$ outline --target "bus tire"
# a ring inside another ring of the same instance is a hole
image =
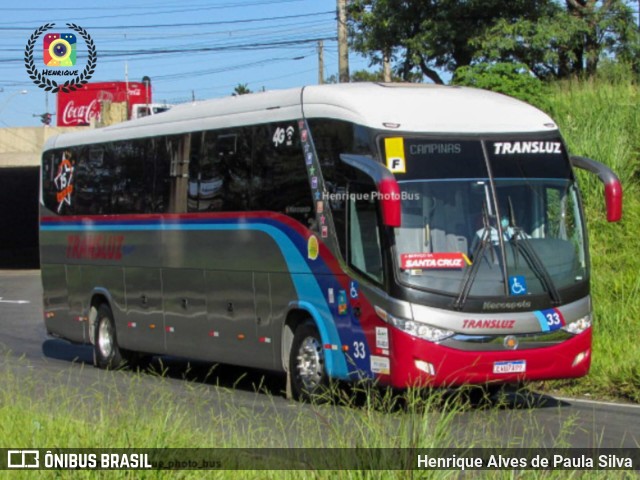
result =
[[[305,322],[297,327],[295,331],[289,358],[289,368],[291,379],[291,392],[294,399],[304,401],[319,401],[326,400],[327,388],[329,383],[325,367],[324,351],[321,339],[316,326],[310,322]]]
[[[116,330],[112,312],[108,304],[104,303],[98,307],[97,321],[95,325],[94,362],[97,367],[103,369],[112,369],[120,367],[123,363],[123,357],[117,342]]]

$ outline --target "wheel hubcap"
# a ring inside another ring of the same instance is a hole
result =
[[[323,371],[323,355],[322,348],[318,340],[312,337],[306,337],[300,346],[297,358],[297,368],[300,380],[305,388],[309,391],[313,391],[321,382]]]
[[[110,321],[106,318],[100,320],[98,331],[98,347],[101,354],[104,359],[109,359],[113,351],[113,332]]]

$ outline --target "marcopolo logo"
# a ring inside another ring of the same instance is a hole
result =
[[[75,90],[80,86],[86,84],[93,74],[96,66],[97,54],[93,40],[85,29],[73,23],[66,23],[67,27],[77,33],[82,39],[86,47],[87,57],[86,64],[82,72],[75,68],[78,58],[78,37],[74,34],[69,32],[45,33],[55,27],[55,23],[48,23],[36,29],[30,37],[26,45],[24,61],[27,73],[34,83],[45,90],[54,93],[61,91],[66,93]],[[51,68],[37,69],[34,54],[38,40],[42,35],[42,58],[43,64]]]

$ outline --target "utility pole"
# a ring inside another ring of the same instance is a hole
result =
[[[318,52],[318,84],[324,84],[324,54],[323,41],[319,39],[317,48]]]
[[[339,59],[339,83],[349,83],[349,64],[347,38],[347,26],[346,3],[347,0],[337,0],[338,20],[338,37]]]

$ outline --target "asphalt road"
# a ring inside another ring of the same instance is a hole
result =
[[[0,271],[0,373],[9,369],[15,374],[34,376],[39,384],[57,383],[62,375],[78,385],[91,385],[91,389],[100,389],[108,375],[119,374],[115,377],[127,395],[145,396],[150,389],[165,389],[177,399],[191,395],[191,389],[184,388],[187,381],[196,383],[207,394],[209,408],[222,415],[231,403],[235,412],[240,408],[247,412],[242,421],[260,431],[267,431],[275,423],[291,432],[288,442],[297,435],[303,418],[317,416],[317,407],[291,402],[284,397],[285,380],[283,376],[228,366],[216,366],[212,375],[210,365],[169,358],[155,359],[153,363],[158,368],[161,362],[167,378],[162,381],[154,373],[142,374],[142,381],[130,382],[133,372],[106,372],[92,367],[92,347],[75,345],[46,336],[42,315],[40,273],[36,270]],[[482,447],[517,446],[555,447],[561,441],[563,447],[640,448],[640,405],[633,405],[555,397],[531,393],[509,395],[507,405],[490,409],[485,401],[455,416],[452,433],[461,439],[461,446],[467,441]],[[338,423],[348,416],[348,407],[326,405],[334,412],[326,417]],[[391,435],[398,431],[393,425],[389,425]],[[396,414],[390,422],[398,422]]]

